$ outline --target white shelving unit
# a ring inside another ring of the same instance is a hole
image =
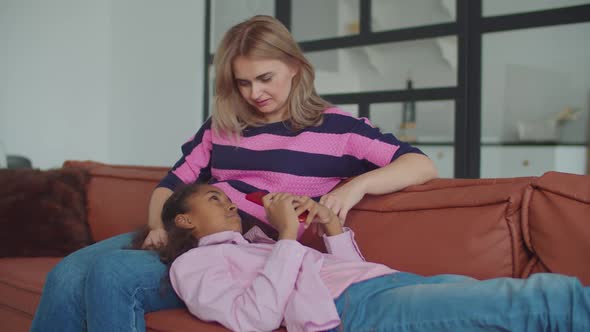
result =
[[[587,152],[587,148],[583,146],[568,146],[564,145],[548,146],[519,145],[517,146],[483,146],[481,152],[481,178],[488,178],[530,176],[539,176],[548,171],[557,171],[578,174],[585,174]]]
[[[588,148],[583,146],[559,145],[552,146],[518,145],[516,146],[482,146],[481,155],[481,178],[497,178],[531,176],[539,176],[548,171],[556,171],[577,174],[586,174]],[[434,161],[441,178],[452,178],[454,170],[454,150],[452,145],[425,145],[415,144]]]

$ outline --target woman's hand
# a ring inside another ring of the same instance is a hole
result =
[[[298,233],[299,226],[298,215],[295,210],[294,203],[298,197],[287,193],[269,193],[262,198],[268,220],[277,230],[279,234],[279,239],[289,239],[296,240]]]
[[[341,225],[344,225],[349,210],[357,204],[364,196],[366,192],[361,182],[354,179],[335,190],[321,197],[320,203],[331,209],[339,218]]]
[[[295,212],[298,216],[307,211],[308,213],[305,222],[305,228],[309,227],[313,221],[314,222],[322,224],[326,224],[338,219],[337,216],[327,207],[316,202],[310,198],[306,196],[297,196],[294,202]]]
[[[305,221],[305,228],[308,228],[312,223],[321,224],[323,229],[328,236],[336,235],[342,233],[342,226],[338,218],[331,209],[321,204],[314,201],[310,198],[306,196],[300,196],[294,203],[296,208],[295,209],[296,214],[299,215],[308,210],[308,215]],[[314,231],[317,234],[319,234],[317,227]]]
[[[167,232],[162,228],[151,229],[150,231],[146,237],[142,246],[142,249],[158,248],[166,245],[168,240],[167,236]]]
[[[438,173],[434,164],[427,156],[416,153],[406,153],[387,165],[360,175],[333,191],[325,195],[321,198],[320,202],[330,208],[337,214],[343,224],[350,209],[356,205],[366,194],[379,195],[395,192],[403,189],[409,186],[423,183],[437,177]]]

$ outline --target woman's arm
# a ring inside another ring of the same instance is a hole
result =
[[[173,191],[168,188],[162,187],[158,187],[152,193],[148,209],[148,226],[152,229],[156,229],[164,227],[162,222],[161,215],[164,203],[172,195]]]
[[[166,200],[172,195],[173,191],[164,187],[158,187],[153,191],[148,208],[148,226],[150,230],[143,242],[142,248],[159,247],[167,243],[167,234],[164,228],[161,218],[161,214],[163,206]]]
[[[434,164],[431,159],[424,155],[415,153],[409,153],[401,156],[388,165],[360,175],[352,180],[354,186],[358,186],[363,193],[377,195],[391,193],[405,188],[412,185],[422,184],[434,178],[438,177],[438,172]]]
[[[211,155],[212,145],[211,118],[209,118],[201,127],[197,133],[181,146],[182,156],[159,183],[157,188],[153,191],[148,209],[148,226],[150,231],[144,241],[142,248],[154,247],[158,247],[167,243],[167,235],[161,220],[161,214],[164,203],[178,185],[196,182],[206,180],[210,178],[210,168],[209,163]]]
[[[354,206],[367,194],[377,195],[390,193],[401,190],[409,186],[421,184],[437,177],[438,173],[434,164],[427,156],[416,153],[408,153],[399,157],[389,164],[380,168],[374,170],[360,175],[333,191],[323,196],[320,200],[321,203],[328,207],[337,214],[342,224],[345,221],[348,211]]]

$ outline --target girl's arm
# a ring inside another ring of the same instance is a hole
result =
[[[225,255],[232,255],[231,250],[217,246],[198,248],[185,253],[174,262],[170,270],[170,277],[173,288],[186,305],[190,312],[204,321],[216,321],[229,329],[236,331],[270,331],[279,328],[283,318],[287,302],[295,286],[296,279],[305,254],[305,248],[295,240],[281,240],[276,243],[263,269],[257,276],[250,285],[245,284],[239,276],[234,276],[231,271],[231,267]],[[244,260],[248,257],[239,256]]]
[[[314,201],[310,198],[305,196],[297,196],[295,206],[295,215],[299,215],[305,211],[309,211],[306,221],[306,228],[313,222],[321,225],[324,231],[323,239],[328,253],[332,254],[341,258],[349,260],[361,261],[365,260],[360,251],[354,239],[354,233],[349,228],[343,228],[338,217],[330,209],[323,205]]]

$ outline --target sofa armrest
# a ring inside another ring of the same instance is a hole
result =
[[[556,172],[548,172],[532,183],[527,190],[523,204],[522,214],[524,239],[528,249],[534,253],[537,260],[523,276],[527,277],[530,273],[547,271],[569,275],[578,277],[585,285],[590,285],[590,221],[590,175],[578,175]]]

